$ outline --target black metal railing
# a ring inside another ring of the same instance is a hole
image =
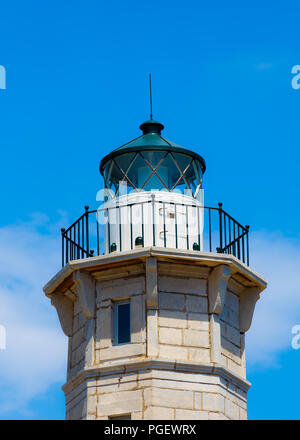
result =
[[[62,237],[62,267],[72,260],[88,258],[97,255],[101,255],[116,251],[128,250],[143,246],[159,246],[177,248],[197,251],[216,252],[226,254],[232,254],[249,266],[249,226],[243,226],[222,209],[222,203],[219,203],[217,208],[183,203],[167,202],[153,199],[124,205],[107,206],[97,210],[89,211],[89,207],[85,205],[85,212],[67,229],[61,229]],[[193,216],[193,226],[191,229],[190,216]],[[137,209],[139,209],[139,216],[136,221]],[[157,215],[161,215],[158,223]]]

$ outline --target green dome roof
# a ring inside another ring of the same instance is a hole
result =
[[[205,160],[200,155],[177,144],[161,136],[161,132],[164,127],[161,123],[153,120],[149,120],[140,125],[140,129],[144,132],[142,135],[114,150],[103,158],[100,163],[100,171],[103,176],[104,165],[110,160],[122,154],[138,151],[145,151],[149,150],[160,151],[166,151],[180,153],[190,156],[199,161],[203,174],[206,169]]]

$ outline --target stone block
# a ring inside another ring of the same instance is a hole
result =
[[[91,415],[95,415],[96,417],[97,407],[97,397],[96,395],[92,395],[88,397],[87,402],[87,416]]]
[[[207,297],[200,297],[188,295],[186,297],[186,308],[187,312],[206,313],[208,312],[208,301]]]
[[[182,345],[182,331],[181,329],[169,328],[165,328],[163,327],[159,329],[159,342],[164,344],[177,345]]]
[[[137,388],[138,384],[137,379],[137,374],[131,374],[127,373],[126,375],[112,375],[101,377],[97,380],[97,392],[102,394],[103,393],[112,393],[132,390]]]
[[[188,313],[188,327],[192,329],[204,331],[208,331],[209,329],[209,318],[207,314],[201,313]]]
[[[235,328],[230,325],[225,323],[222,320],[221,323],[221,335],[223,336],[232,343],[239,347],[240,347],[241,343],[241,341],[240,332]]]
[[[84,327],[81,327],[78,331],[73,334],[72,339],[72,350],[75,350],[80,344],[84,342],[85,338],[85,331]]]
[[[223,412],[224,414],[224,410],[225,400],[223,396],[219,394],[209,393],[203,393],[202,399],[203,405],[203,409],[205,410],[219,412]]]
[[[161,389],[152,387],[144,390],[144,404],[147,406],[161,406],[170,408],[187,409],[193,409],[193,391],[188,391],[169,389]]]
[[[247,420],[247,413],[246,409],[240,408],[240,420]]]
[[[228,420],[228,417],[225,416],[224,413],[216,412],[209,412],[208,415],[208,420]]]
[[[223,337],[221,337],[221,346],[222,352],[225,356],[229,358],[238,364],[241,365],[241,351],[237,346],[233,344],[225,338]]]
[[[196,295],[205,296],[207,289],[207,281],[203,279],[191,278],[177,277],[163,276],[159,276],[159,292],[168,292],[188,294],[192,294]]]
[[[191,329],[185,329],[184,331],[183,329],[184,346],[204,347],[207,348],[209,347],[209,334],[208,332],[204,332]]]
[[[144,413],[144,419],[147,420],[174,420],[174,409],[164,407],[160,407],[150,406],[148,407],[147,407]]]
[[[239,419],[239,406],[234,403],[230,400],[226,398],[225,401],[225,415],[229,418],[235,420]]]
[[[146,344],[138,343],[140,344],[136,344],[130,343],[132,344],[128,344],[112,346],[108,348],[101,349],[99,350],[100,362],[110,360],[110,359],[127,358],[140,355],[145,355],[146,353]]]
[[[167,293],[159,293],[159,307],[162,309],[168,309],[180,311],[184,311],[185,305],[185,300],[184,295]]]
[[[194,410],[188,410],[180,409],[176,409],[175,412],[175,419],[178,420],[207,420],[208,418],[208,412],[199,410],[200,411]]]
[[[223,309],[223,311],[220,316],[221,320],[239,330],[239,315],[237,311],[234,311],[225,305]]]
[[[138,295],[144,293],[145,293],[145,276],[138,276],[140,277],[131,278],[127,279],[123,278],[106,281],[97,281],[96,285],[97,293],[97,304],[99,301],[99,299],[103,299],[107,298],[120,300],[123,298],[128,298],[128,296]]]
[[[239,311],[239,297],[231,291],[227,290],[226,301],[225,303],[227,307],[228,307],[233,311],[238,313]]]
[[[73,333],[75,333],[79,328],[79,318],[78,314],[74,316],[73,321]]]
[[[143,420],[143,411],[135,411],[131,413],[131,420]]]
[[[183,328],[187,328],[187,315],[185,312],[168,310],[159,310],[159,326],[164,327]]]
[[[185,347],[180,346],[164,345],[160,345],[159,348],[159,357],[163,358],[179,360],[188,360],[188,349]]]
[[[154,357],[158,356],[159,349],[158,338],[158,325],[157,310],[151,309],[147,311],[147,356],[152,357],[150,356]]]
[[[102,394],[98,396],[97,411],[97,416],[116,416],[130,413],[136,411],[142,411],[143,407],[142,390],[136,390],[132,391],[128,391],[118,392],[114,393]]]
[[[188,348],[188,359],[192,361],[207,363],[211,362],[210,361],[210,350],[205,348]]]
[[[244,369],[243,367],[232,360],[228,358],[227,359],[226,365],[229,370],[230,370],[234,373],[238,374],[238,375],[243,377],[244,375]]]
[[[97,347],[102,348],[106,348],[112,346],[113,332],[113,325],[112,321],[113,317],[112,316],[113,312],[112,311],[112,307],[107,307],[105,308],[101,308],[97,311],[96,330],[96,341]]]
[[[131,342],[134,343],[145,342],[146,335],[145,334],[146,325],[145,314],[145,303],[143,295],[139,295],[131,298]]]

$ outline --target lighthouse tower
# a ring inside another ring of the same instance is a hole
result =
[[[62,329],[69,339],[67,380],[64,386],[67,419],[154,419],[176,420],[191,419],[247,419],[247,392],[250,385],[246,378],[245,359],[245,334],[250,327],[256,302],[266,286],[266,281],[249,267],[249,226],[243,226],[224,210],[220,202],[217,207],[205,206],[203,194],[203,178],[206,168],[204,159],[197,153],[178,145],[162,136],[164,125],[151,119],[140,126],[142,133],[139,137],[108,154],[100,163],[100,172],[104,180],[104,189],[100,207],[94,211],[86,207],[84,213],[67,229],[62,229],[62,269],[44,286],[44,291],[56,308]]]

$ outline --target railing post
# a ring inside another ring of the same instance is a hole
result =
[[[65,228],[61,228],[62,240],[62,267],[64,267],[64,260],[65,262],[64,253],[64,238]]]
[[[246,237],[246,241],[247,245],[246,243],[247,249],[246,248],[247,259],[247,264],[249,267],[249,231],[250,227],[251,226],[247,225],[245,227],[247,231]]]
[[[155,213],[155,194],[152,193],[151,196],[152,215],[153,231],[153,246],[157,245],[156,244],[155,235],[155,222],[156,218]]]
[[[218,208],[219,214],[219,240],[220,238],[219,247],[218,246],[217,251],[218,253],[222,253],[223,247],[223,237],[222,224],[223,226],[222,219],[222,205],[224,205],[220,202],[218,203],[219,209]]]
[[[86,243],[87,257],[89,257],[89,211],[89,206],[86,205],[84,208],[85,208],[86,225]]]

